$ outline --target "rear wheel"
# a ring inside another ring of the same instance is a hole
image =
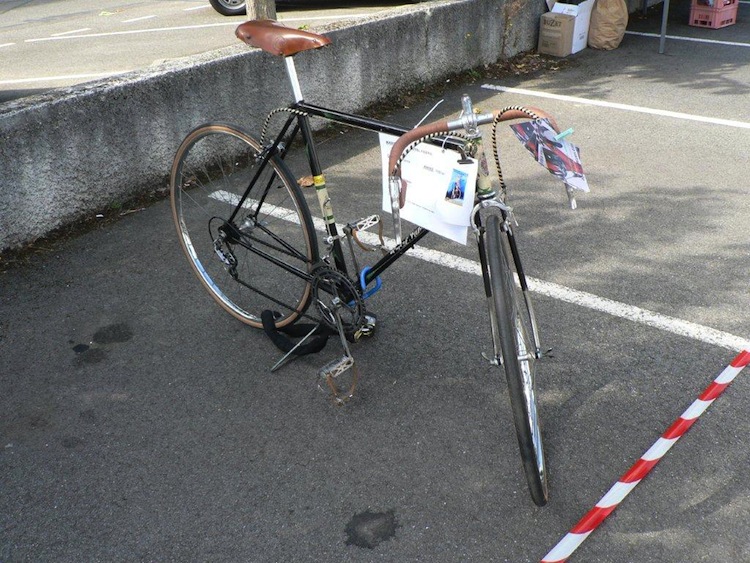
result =
[[[294,322],[306,309],[310,302],[312,283],[310,272],[318,259],[317,242],[310,212],[299,187],[283,161],[273,156],[263,165],[261,144],[241,130],[224,124],[207,124],[191,132],[178,149],[171,172],[171,202],[174,220],[182,247],[196,275],[215,300],[232,315],[251,326],[262,328],[261,314],[265,310],[277,311],[276,327],[280,328]],[[232,217],[251,181],[253,186],[239,211]]]
[[[499,342],[509,390],[510,401],[525,474],[532,498],[537,505],[542,506],[548,502],[548,479],[542,441],[542,435],[536,400],[535,379],[536,347],[533,336],[530,316],[524,300],[514,281],[512,255],[505,233],[501,230],[502,219],[495,215],[488,217],[486,232],[486,248],[491,290],[491,313],[494,339]]]
[[[242,15],[246,14],[246,4],[245,0],[209,0],[211,5],[215,10],[223,15],[229,16]]]

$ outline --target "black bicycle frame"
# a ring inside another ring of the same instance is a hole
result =
[[[310,116],[322,118],[329,121],[373,132],[399,136],[408,131],[408,127],[302,102],[298,102],[289,108],[301,113],[295,113],[289,117],[272,144],[269,152],[274,153],[283,140],[289,145],[300,132],[306,148],[310,170],[314,177],[323,174],[309,121]],[[399,258],[431,231],[417,226],[405,239],[369,268],[364,278],[364,285],[360,287],[362,291]],[[327,223],[328,233],[332,240],[332,254],[336,267],[344,273],[349,275],[340,238],[335,223]],[[430,141],[447,148],[463,152],[463,145],[448,138]],[[288,139],[283,139],[295,119],[298,125]],[[284,152],[278,154],[283,158]],[[356,281],[362,285],[359,279]]]
[[[260,169],[266,166],[273,154],[283,159],[289,147],[299,133],[301,134],[306,148],[310,170],[314,177],[323,175],[309,120],[310,116],[319,117],[329,121],[369,131],[399,136],[409,130],[407,127],[298,101],[289,108],[294,112],[285,122],[276,138],[269,144],[264,152]],[[397,260],[431,231],[417,226],[401,243],[367,269],[363,282],[357,278],[361,292]],[[332,254],[336,267],[345,274],[349,275],[342,245],[335,222],[327,222],[326,227],[332,242]],[[516,242],[512,232],[508,230],[506,234],[523,291],[528,289]],[[478,240],[481,269],[483,274],[485,290],[489,296],[490,289],[484,237],[480,236]],[[463,153],[464,149],[463,144],[449,137],[443,138],[439,137],[428,142]],[[292,269],[280,261],[279,266],[304,279],[310,279],[311,275],[296,269]],[[259,170],[236,209],[235,214],[248,196],[260,174]],[[287,133],[296,120],[297,124],[286,139]],[[476,225],[480,230],[483,225]],[[505,212],[502,219],[506,220]]]

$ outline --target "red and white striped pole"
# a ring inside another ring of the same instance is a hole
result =
[[[581,544],[623,500],[663,457],[682,435],[684,435],[700,416],[724,391],[744,367],[750,364],[750,350],[742,350],[689,408],[672,424],[662,436],[620,479],[602,498],[542,560],[542,563],[558,563],[566,561]]]

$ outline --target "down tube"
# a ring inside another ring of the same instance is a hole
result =
[[[363,290],[383,272],[410,249],[420,240],[430,232],[422,227],[418,227],[408,235],[402,244],[392,249],[382,258],[372,266],[365,276],[365,287],[360,288]]]

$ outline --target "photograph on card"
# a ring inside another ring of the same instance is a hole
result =
[[[560,136],[551,125],[548,118],[511,125],[511,128],[518,139],[527,149],[538,163],[548,169],[548,171],[572,187],[585,192],[589,191],[580,156],[580,149]]]
[[[453,169],[447,192],[446,193],[445,200],[458,206],[462,206],[464,201],[466,189],[466,185],[468,177],[468,173],[455,169]]]

